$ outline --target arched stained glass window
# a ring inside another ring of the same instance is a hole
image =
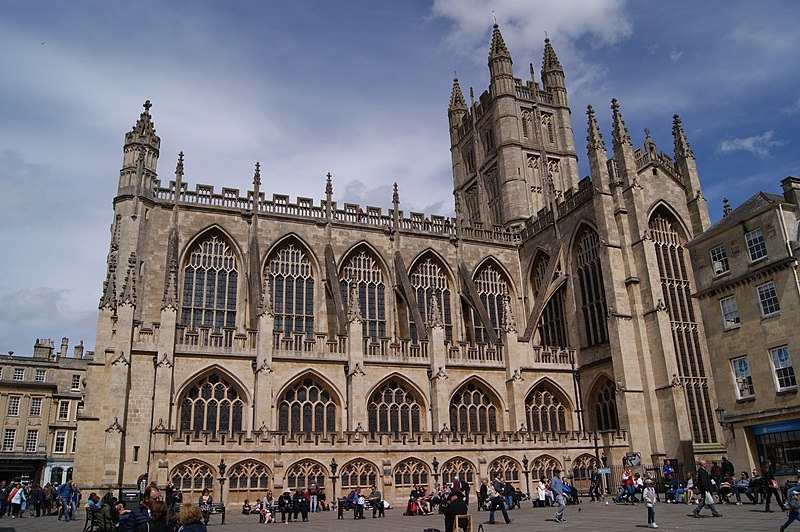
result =
[[[231,434],[242,431],[243,424],[244,396],[229,380],[214,371],[187,388],[180,402],[180,426],[181,434],[192,434],[198,438],[202,432],[210,433],[213,437],[217,437],[221,434]]]
[[[269,487],[269,473],[267,467],[263,464],[254,460],[246,460],[229,469],[228,483],[229,489],[229,500],[232,502],[242,502],[246,499],[253,500]]]
[[[450,294],[451,294],[448,278],[442,265],[430,256],[415,265],[410,276],[410,282],[415,292],[420,313],[424,322],[428,323],[428,315],[430,311],[432,298],[437,298],[445,330],[446,340],[452,341],[452,323]],[[410,330],[412,339],[416,342],[417,338],[416,326],[412,321]]]
[[[288,243],[273,253],[267,263],[265,274],[270,290],[275,318],[274,330],[281,333],[285,336],[292,336],[296,334],[304,334],[309,338],[313,336],[314,294],[314,280],[311,262],[303,249],[294,243]]]
[[[451,484],[456,476],[462,481],[465,481],[470,484],[473,484],[475,479],[475,470],[472,464],[468,461],[460,457],[456,457],[449,460],[444,464],[440,468],[443,484]]]
[[[368,405],[368,424],[370,432],[389,432],[418,433],[421,429],[421,409],[413,392],[397,380],[391,380],[375,391]]]
[[[534,432],[564,432],[568,430],[567,413],[567,409],[563,403],[559,394],[550,389],[550,387],[544,384],[539,384],[531,391],[526,399],[526,414],[528,430]]]
[[[534,459],[531,463],[531,478],[536,479],[549,479],[553,477],[553,471],[556,469],[562,469],[559,461],[552,457],[547,455],[543,455]]]
[[[368,337],[374,340],[387,335],[386,326],[387,322],[386,315],[384,276],[379,264],[372,254],[365,250],[363,250],[351,256],[342,270],[340,285],[345,308],[349,308],[349,302],[353,286],[357,289],[359,303],[362,319],[363,336]]]
[[[373,463],[363,460],[356,460],[346,464],[341,469],[341,487],[343,492],[348,492],[356,487],[367,488],[373,485],[377,485],[377,480],[379,476],[377,467]]]
[[[599,253],[599,238],[595,230],[585,227],[577,240],[576,260],[586,341],[589,347],[603,344],[608,342],[607,320],[607,309]]]
[[[180,489],[187,500],[192,500],[198,498],[204,489],[214,490],[214,470],[207,464],[198,460],[192,460],[179,465],[171,472],[170,477],[175,487]]]
[[[474,282],[482,303],[486,310],[495,331],[499,337],[503,319],[504,298],[509,297],[509,283],[497,266],[491,263],[486,263],[475,275]],[[473,325],[475,333],[475,342],[480,343],[489,343],[489,336],[477,314],[473,311]]]
[[[492,462],[489,466],[489,471],[490,479],[501,477],[507,482],[519,482],[521,469],[520,465],[517,461],[507,457],[499,457]]]
[[[427,465],[416,459],[411,458],[403,461],[396,466],[394,472],[394,479],[395,489],[401,488],[405,491],[411,488],[415,485],[419,485],[428,486],[429,471]]]
[[[564,348],[569,346],[568,340],[565,309],[566,301],[566,283],[554,293],[545,306],[538,324],[541,345]],[[531,280],[534,291],[534,299],[545,296],[547,288],[544,277],[550,258],[544,253],[539,253],[536,258],[531,273]],[[560,271],[562,265],[558,265],[555,271]]]
[[[286,487],[292,490],[299,488],[307,488],[313,482],[319,487],[325,487],[326,469],[320,464],[312,460],[304,460],[294,464],[286,470]]]
[[[336,406],[329,390],[310,377],[306,377],[299,380],[285,391],[278,406],[279,414],[279,430],[296,434],[302,433],[306,434],[336,432]]]
[[[237,289],[238,275],[236,258],[230,245],[217,235],[211,235],[196,246],[189,256],[187,264],[184,266],[183,303],[181,310],[181,323],[194,330],[201,326],[212,327],[217,331],[224,327],[233,329],[236,324]]]
[[[604,382],[600,384],[596,391],[594,408],[595,414],[595,422],[598,430],[602,431],[607,430],[617,430],[619,426],[618,416],[616,402],[616,386],[609,380],[604,378]]]
[[[452,400],[450,407],[450,416],[451,430],[455,432],[472,433],[481,433],[496,432],[498,428],[497,417],[498,408],[491,399],[490,395],[474,382],[469,382],[461,387]]]

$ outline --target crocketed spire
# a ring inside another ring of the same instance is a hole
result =
[[[453,81],[453,85],[450,102],[449,109],[450,111],[463,110],[465,111],[467,109],[464,97],[458,81],[457,76]]]
[[[499,25],[495,23],[493,26],[493,30],[491,46],[489,56],[489,61],[496,58],[506,58],[510,59],[511,57],[510,53],[507,48],[501,33],[499,29]]]
[[[144,109],[131,131],[141,136],[154,135],[155,133],[155,128],[149,110],[152,106],[150,100],[146,100],[143,105]]]
[[[614,97],[611,108],[613,115],[613,130],[612,137],[614,146],[631,145],[631,140],[620,111],[618,100]]]
[[[595,113],[592,106],[588,104],[587,109],[588,123],[587,146],[589,152],[597,150],[605,151],[606,147],[601,133],[596,120]]]
[[[552,46],[549,38],[545,38],[545,42],[542,66],[542,72],[557,71],[563,71],[562,67]]]
[[[675,114],[673,118],[673,123],[674,151],[675,159],[684,158],[689,158],[694,159],[694,155],[686,138],[679,115]]]

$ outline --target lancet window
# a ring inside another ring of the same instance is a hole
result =
[[[353,287],[357,290],[360,310],[362,318],[362,330],[363,336],[375,340],[387,335],[386,328],[387,322],[386,315],[384,275],[377,260],[365,249],[351,256],[342,271],[340,285],[345,308],[349,308],[349,303]]]
[[[180,426],[182,435],[193,434],[196,439],[202,433],[208,433],[213,437],[218,437],[222,434],[231,434],[242,431],[243,426],[244,396],[230,381],[215,371],[192,385],[186,391],[180,404]]]
[[[181,312],[181,323],[195,330],[199,327],[212,327],[217,332],[222,328],[234,328],[236,323],[237,286],[238,278],[237,263],[235,255],[230,245],[217,235],[211,235],[196,246],[192,251],[184,268],[183,301]]]
[[[603,431],[610,430],[617,430],[619,427],[618,415],[616,403],[616,386],[609,380],[605,378],[605,382],[601,384],[596,393],[594,408],[597,430]]]
[[[450,421],[452,431],[466,433],[481,433],[494,432],[498,431],[497,413],[498,409],[487,392],[474,383],[470,382],[461,387],[452,399],[450,407]]]
[[[399,488],[408,489],[415,485],[419,485],[428,486],[429,471],[426,465],[420,461],[414,458],[405,460],[397,465],[394,472],[394,479],[395,489]]]
[[[458,477],[461,481],[465,481],[470,484],[474,484],[475,472],[473,465],[468,461],[460,457],[456,457],[447,461],[441,468],[442,481],[445,485],[453,482],[454,478]]]
[[[284,392],[278,407],[279,430],[295,434],[327,433],[336,431],[336,406],[329,391],[309,376],[299,380]]]
[[[716,432],[708,387],[708,380],[704,365],[694,304],[691,298],[690,274],[686,264],[685,239],[670,216],[662,211],[657,211],[650,221],[649,225],[659,269],[663,300],[668,311],[680,377],[686,378],[685,392],[694,441],[698,443],[712,443],[716,441]]]
[[[531,478],[536,479],[549,479],[553,477],[553,471],[556,469],[562,469],[560,463],[553,457],[547,455],[543,455],[534,459],[531,464]]]
[[[508,457],[501,457],[494,460],[489,466],[489,470],[490,480],[498,477],[502,478],[507,482],[519,482],[521,469],[519,463]]]
[[[416,264],[411,273],[410,278],[411,285],[415,291],[419,310],[424,322],[428,323],[432,299],[436,297],[441,314],[446,336],[447,341],[452,340],[452,324],[450,290],[449,281],[444,269],[439,262],[430,257],[428,257]],[[415,325],[412,321],[410,329],[412,340],[417,341],[417,333]]]
[[[317,462],[310,460],[305,460],[294,464],[286,471],[286,487],[292,490],[299,488],[307,488],[313,482],[319,487],[325,487],[325,482],[326,472],[322,465]]]
[[[195,460],[191,460],[176,467],[172,472],[170,478],[175,487],[180,489],[188,500],[197,496],[205,489],[214,490],[214,471],[208,464]]]
[[[368,424],[370,432],[389,432],[418,433],[422,427],[420,423],[421,410],[414,393],[401,383],[395,380],[391,380],[374,392],[368,406]]]
[[[496,166],[494,166],[487,171],[484,180],[489,210],[492,224],[499,225],[503,225],[503,205],[498,174]]]
[[[607,320],[607,309],[599,253],[599,238],[596,232],[586,227],[577,240],[576,260],[581,298],[582,313],[587,344],[589,347],[603,344],[608,342]]]
[[[597,463],[595,457],[588,454],[582,454],[572,462],[573,470],[573,478],[576,480],[590,480],[592,469]]]
[[[568,340],[565,308],[566,304],[566,283],[554,293],[545,306],[539,321],[538,326],[541,345],[565,348],[569,345]],[[547,289],[545,277],[549,258],[545,253],[539,253],[532,269],[532,283],[534,290],[534,298],[544,297]],[[561,270],[559,265],[556,271]]]
[[[307,338],[313,336],[314,290],[314,280],[311,262],[303,249],[294,243],[288,243],[273,254],[266,267],[265,276],[270,288],[275,316],[274,330],[281,333],[285,336],[291,336],[295,334],[305,334]]]
[[[492,326],[499,337],[503,321],[504,299],[509,296],[509,286],[505,277],[499,269],[493,263],[488,263],[475,274],[474,281],[477,291],[490,319]],[[489,336],[477,314],[473,310],[473,327],[475,334],[475,342],[480,343],[489,343]]]
[[[528,430],[534,432],[564,432],[568,430],[567,417],[567,409],[558,394],[551,390],[550,387],[544,384],[539,384],[528,394],[525,404]]]
[[[378,473],[378,469],[373,463],[363,460],[355,460],[345,465],[341,470],[341,483],[342,491],[348,492],[356,487],[367,488],[373,485],[377,485]]]

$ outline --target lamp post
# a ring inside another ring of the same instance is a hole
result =
[[[224,458],[221,458],[220,462],[218,466],[219,476],[218,480],[220,485],[220,490],[219,501],[223,508],[222,519],[222,524],[224,524],[224,517],[225,515],[224,510],[223,493],[225,478],[225,473],[227,466],[224,462]]]
[[[523,455],[522,463],[523,467],[523,473],[525,477],[526,485],[526,494],[530,497],[529,474],[530,472],[528,468],[529,464],[529,460],[527,459],[526,455]]]
[[[434,488],[438,487],[438,478],[439,476],[438,471],[439,463],[436,458],[437,457],[434,457],[431,464],[432,465],[435,484]]]
[[[337,479],[336,474],[338,466],[336,462],[335,457],[331,459],[330,468],[331,474],[330,478],[332,483],[333,490],[332,494],[333,500],[338,506],[338,496],[336,492],[336,481]]]
[[[735,439],[735,432],[733,428],[733,422],[725,422],[725,408],[718,405],[714,411],[716,415],[718,423],[724,428],[727,427],[731,431],[732,435],[732,439],[736,440]]]

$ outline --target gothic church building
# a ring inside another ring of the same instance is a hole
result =
[[[489,88],[468,105],[455,79],[448,109],[454,182],[455,219],[404,211],[396,184],[390,209],[334,203],[329,175],[323,200],[264,194],[258,163],[249,191],[186,183],[181,152],[173,178],[164,184],[156,173],[160,144],[148,103],[125,140],[95,347],[79,421],[75,479],[83,486],[133,487],[145,475],[163,485],[171,479],[193,498],[206,486],[227,503],[316,482],[332,494],[376,483],[390,502],[404,504],[412,485],[448,482],[456,474],[472,483],[499,473],[526,491],[526,481],[549,475],[556,466],[584,481],[587,469],[601,456],[618,466],[627,452],[638,452],[646,464],[670,457],[690,466],[697,457],[722,451],[713,412],[715,401],[702,322],[690,294],[697,288],[684,245],[710,225],[692,152],[677,115],[673,122],[674,157],[658,151],[648,134],[643,147],[633,147],[616,100],[609,152],[590,106],[587,115],[587,148],[592,176],[580,179],[565,74],[550,42],[546,39],[539,81],[518,79],[498,25],[494,26],[488,60]]]

